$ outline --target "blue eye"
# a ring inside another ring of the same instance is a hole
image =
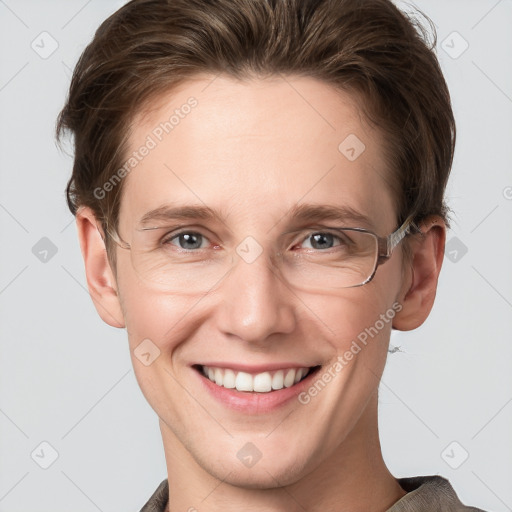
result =
[[[162,244],[178,245],[179,248],[186,250],[192,250],[202,248],[202,242],[206,242],[208,239],[198,232],[183,232],[173,235],[173,236],[163,240]],[[176,239],[177,243],[173,243]],[[206,248],[208,245],[206,243]]]
[[[341,245],[346,245],[346,241],[344,241],[341,237],[328,232],[316,232],[309,235],[302,243],[305,243],[306,241],[310,241],[310,247],[305,247],[308,248],[321,250],[324,249],[329,249]],[[339,241],[336,245],[335,241]]]

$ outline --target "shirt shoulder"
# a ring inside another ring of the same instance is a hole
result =
[[[139,512],[164,512],[167,507],[168,497],[168,482],[166,478],[159,485],[153,494],[148,501],[142,508]]]
[[[437,511],[448,512],[486,512],[481,509],[464,505],[459,499],[454,489],[448,480],[438,475],[432,475],[428,476],[419,476],[397,479],[400,486],[408,493],[385,512],[433,512]]]

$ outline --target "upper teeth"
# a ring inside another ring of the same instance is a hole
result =
[[[231,369],[226,369],[215,367],[202,366],[202,372],[210,380],[220,386],[227,388],[235,388],[240,391],[268,392],[272,390],[278,390],[284,387],[290,387],[301,380],[308,372],[310,368],[294,368],[269,372],[265,372],[254,375],[241,371],[237,372]]]

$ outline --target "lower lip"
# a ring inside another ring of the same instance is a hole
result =
[[[291,401],[310,386],[311,381],[320,368],[308,374],[306,378],[290,387],[268,392],[246,392],[225,388],[216,384],[203,375],[200,370],[193,369],[194,373],[198,376],[203,385],[213,397],[224,405],[232,409],[249,414],[258,414],[267,413],[285,405]]]

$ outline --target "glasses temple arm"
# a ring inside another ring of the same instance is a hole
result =
[[[410,215],[404,222],[397,230],[389,235],[387,239],[387,249],[385,257],[390,257],[393,250],[403,239],[410,231],[412,227],[417,228],[413,221],[413,215]]]

